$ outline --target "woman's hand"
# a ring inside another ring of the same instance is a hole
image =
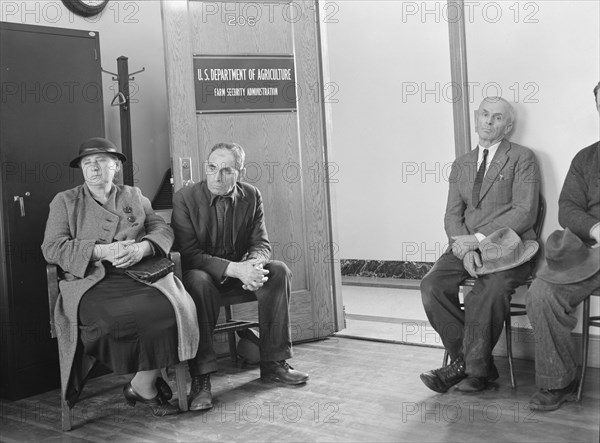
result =
[[[143,242],[129,244],[122,248],[121,254],[113,260],[113,265],[117,268],[126,268],[131,266],[141,261],[143,257],[151,254],[152,250],[150,244],[147,240],[141,241]]]
[[[137,243],[133,240],[124,240],[105,245],[96,245],[94,249],[94,258],[100,260],[106,260],[111,262],[116,268],[126,268],[139,262],[143,257],[152,254],[152,248],[147,240]]]

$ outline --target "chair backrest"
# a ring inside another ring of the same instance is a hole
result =
[[[538,212],[535,223],[534,228],[534,232],[536,233],[537,241],[541,243],[541,234],[544,222],[546,209],[545,204],[545,200],[542,194],[540,192],[539,197]],[[541,246],[531,261],[531,265],[532,269],[531,275],[528,281],[529,285],[535,277],[537,266],[537,261],[539,256],[542,252]]]
[[[182,273],[181,256],[179,252],[175,251],[170,251],[169,256],[170,260],[174,262],[175,266],[174,272],[175,276],[177,276],[179,280],[183,281],[182,278]]]
[[[171,167],[165,173],[162,181],[158,191],[152,201],[152,206],[154,210],[172,209],[173,189]]]
[[[538,239],[540,238],[544,222],[545,216],[545,209],[546,211],[545,203],[545,199],[540,192],[539,197],[538,212],[534,226],[534,230]]]

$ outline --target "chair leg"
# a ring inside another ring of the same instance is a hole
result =
[[[511,313],[509,312],[505,321],[505,330],[506,340],[507,354],[509,365],[510,374],[511,382],[512,389],[516,389],[517,385],[516,386],[516,381],[514,373],[514,369],[512,351],[512,336]]]
[[[234,364],[237,364],[237,353],[236,340],[235,333],[233,332],[229,332],[228,334],[228,338],[230,354],[231,359]]]
[[[584,300],[583,307],[583,313],[582,336],[582,355],[581,372],[579,384],[577,394],[577,400],[579,403],[582,399],[582,395],[583,389],[586,373],[588,354],[589,348],[589,328],[590,306],[590,297],[588,297]]]
[[[62,398],[62,391],[61,394],[61,415],[62,413],[61,421],[62,431],[70,431],[72,427],[71,418],[71,409],[68,405],[66,401]]]
[[[228,332],[228,341],[230,353],[230,357],[233,363],[237,365],[237,354],[236,339],[235,332]],[[231,306],[225,306],[225,313],[227,322],[231,321],[232,317],[232,313]]]
[[[442,367],[444,367],[448,365],[449,355],[448,351],[446,349],[443,358]]]
[[[184,363],[180,363],[175,367],[176,371],[176,383],[178,395],[178,403],[180,411],[188,411],[187,387],[186,376],[186,366]]]

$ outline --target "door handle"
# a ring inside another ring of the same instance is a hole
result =
[[[19,202],[21,217],[25,217],[26,215],[25,207],[24,198],[20,196],[13,196],[14,202]],[[26,197],[30,196],[30,192],[26,192],[25,195]]]
[[[180,159],[180,170],[182,179],[182,183],[184,187],[193,184],[192,175],[191,158],[186,157]]]

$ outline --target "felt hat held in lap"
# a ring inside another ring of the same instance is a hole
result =
[[[558,284],[567,284],[579,282],[587,279],[591,277],[600,270],[600,248],[590,248],[576,235],[567,228],[564,230],[557,230],[552,233],[547,240],[545,252],[546,262],[537,273],[537,277],[548,282]]]
[[[81,159],[87,155],[104,153],[113,155],[119,159],[123,163],[127,162],[127,157],[117,150],[116,146],[110,141],[104,138],[98,137],[93,137],[83,142],[80,146],[78,156],[71,160],[70,167],[74,168],[78,168]]]
[[[533,258],[539,249],[539,244],[533,240],[527,240],[523,242],[516,232],[507,227],[498,230],[494,232],[481,241],[479,247],[482,264],[482,266],[475,269],[476,275],[483,275],[498,272],[517,267]]]

